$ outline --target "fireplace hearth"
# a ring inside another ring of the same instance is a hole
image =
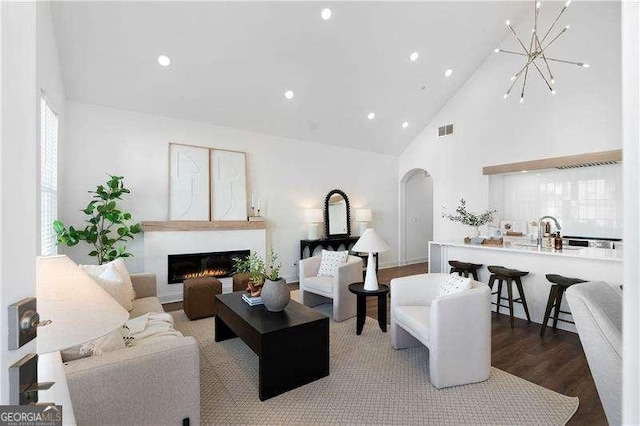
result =
[[[251,250],[240,250],[236,251],[231,251],[189,254],[182,254],[168,255],[168,284],[177,284],[182,283],[185,279],[201,277],[209,277],[222,278],[232,276],[233,270],[234,258],[245,258],[249,256]]]

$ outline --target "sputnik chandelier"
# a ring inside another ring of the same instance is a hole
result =
[[[522,87],[520,97],[520,103],[524,102],[524,97],[527,80],[530,69],[533,74],[533,68],[541,76],[552,95],[556,94],[556,90],[552,87],[555,83],[554,77],[549,62],[555,62],[576,65],[588,69],[590,65],[586,63],[553,58],[546,55],[546,50],[570,28],[568,24],[554,36],[549,36],[559,20],[572,2],[568,0],[560,11],[558,15],[542,38],[539,37],[538,26],[538,20],[540,13],[541,2],[536,0],[535,5],[534,24],[533,26],[531,38],[528,49],[522,40],[515,31],[508,19],[506,24],[517,40],[523,52],[507,50],[498,48],[494,52],[522,56],[526,57],[525,65],[516,73],[511,78],[511,84],[503,98],[507,98],[518,81],[522,79]]]

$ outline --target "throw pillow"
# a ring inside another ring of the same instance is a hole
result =
[[[471,288],[471,277],[466,278],[457,274],[453,273],[446,278],[440,285],[439,288],[438,297],[457,293],[472,289]]]
[[[105,271],[99,276],[92,276],[90,275],[95,282],[112,297],[125,309],[130,312],[133,308],[133,305],[130,296],[129,290],[114,265],[109,265]]]
[[[110,265],[114,266],[118,273],[127,290],[130,302],[134,300],[136,296],[130,276],[123,259],[120,258],[106,264],[98,265],[78,265],[81,269],[93,277],[98,276],[105,272]]]
[[[61,351],[62,361],[67,362],[79,359],[102,354],[103,353],[110,352],[126,348],[122,327],[118,327],[117,329],[105,336],[96,339],[81,345],[78,345]]]
[[[329,276],[333,277],[336,273],[339,266],[345,263],[348,257],[348,251],[334,251],[322,250],[322,254],[320,266],[318,273],[318,276]]]

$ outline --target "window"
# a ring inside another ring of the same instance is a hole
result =
[[[44,97],[41,100],[41,158],[40,181],[41,203],[41,255],[45,256],[57,254],[56,235],[52,225],[57,216],[57,156],[58,134],[58,117],[52,110]]]

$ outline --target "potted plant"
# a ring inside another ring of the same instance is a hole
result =
[[[80,241],[84,241],[93,247],[88,256],[97,257],[99,265],[120,258],[133,257],[131,253],[127,252],[125,242],[134,239],[134,235],[141,232],[140,223],[128,224],[132,217],[131,213],[125,212],[118,204],[124,195],[129,194],[130,190],[125,187],[123,181],[125,177],[109,175],[106,185],[98,185],[95,191],[90,191],[93,199],[82,212],[88,216],[87,224],[83,230],[77,229],[72,226],[67,227],[59,220],[54,221],[53,226],[57,236],[58,244],[63,243],[70,247],[77,245]]]
[[[442,217],[450,220],[453,222],[459,222],[465,225],[472,227],[474,231],[472,237],[479,237],[479,227],[487,224],[493,221],[493,216],[498,210],[488,210],[482,213],[476,213],[468,212],[466,208],[466,201],[461,198],[460,204],[456,209],[456,214],[449,214],[444,211]]]
[[[245,258],[239,257],[234,258],[234,266],[233,287],[234,291],[241,291],[246,289],[252,297],[256,297],[260,296],[261,290],[264,283],[264,272],[265,268],[263,259],[254,252]]]
[[[279,276],[281,265],[278,259],[278,255],[272,247],[268,254],[268,266],[265,270],[265,279],[261,294],[266,309],[272,312],[278,312],[283,311],[290,301],[290,291],[285,279]]]

